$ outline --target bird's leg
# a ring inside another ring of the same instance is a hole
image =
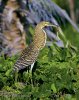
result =
[[[30,70],[32,71],[34,64],[34,63],[31,65],[31,69]]]
[[[31,83],[33,87],[33,82],[32,75],[32,71],[34,64],[34,62],[31,66],[29,74],[31,75],[29,75],[30,77]]]
[[[18,80],[18,70],[16,70],[15,73],[15,84]]]

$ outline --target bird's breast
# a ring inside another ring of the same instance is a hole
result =
[[[45,31],[43,29],[42,31],[37,33],[37,34],[34,35],[34,41],[33,41],[35,45],[36,48],[41,49],[45,46],[47,37]]]

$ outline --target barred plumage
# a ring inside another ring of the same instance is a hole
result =
[[[50,24],[49,22],[44,22],[44,21],[40,23],[36,26],[35,31],[35,32],[34,36],[33,41],[28,47],[24,49],[20,57],[15,64],[14,69],[14,70],[18,70],[18,71],[25,68],[26,67],[33,64],[36,60],[41,49],[45,46],[46,40],[46,33],[43,28],[46,26],[54,26],[55,28],[55,26]]]
[[[35,61],[39,53],[39,50],[35,50],[34,46],[32,44],[25,49],[23,51],[20,57],[15,64],[14,69],[15,70],[19,70],[23,69],[28,66],[33,64]]]

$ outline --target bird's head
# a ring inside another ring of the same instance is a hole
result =
[[[57,25],[53,25],[52,23],[45,21],[43,21],[38,24],[41,28],[41,29],[47,26],[58,27]]]

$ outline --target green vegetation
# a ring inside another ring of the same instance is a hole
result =
[[[76,53],[72,54],[71,53],[68,48],[60,48],[53,45],[54,46],[48,47],[46,47],[41,51],[37,61],[35,64],[33,71],[33,76],[25,70],[22,74],[22,72],[19,73],[18,81],[19,82],[15,83],[14,78],[14,73],[13,75],[12,70],[15,60],[16,62],[17,57],[13,57],[5,59],[4,57],[0,57],[0,100],[79,100],[79,64],[79,54]]]
[[[53,1],[63,9],[65,9],[69,14],[69,4],[68,0],[67,1],[63,0],[51,0]],[[65,2],[65,3],[64,4],[64,2]]]
[[[78,48],[79,48],[79,34],[73,27],[68,24],[67,23],[63,29],[63,31],[67,39],[68,40],[75,46]]]

